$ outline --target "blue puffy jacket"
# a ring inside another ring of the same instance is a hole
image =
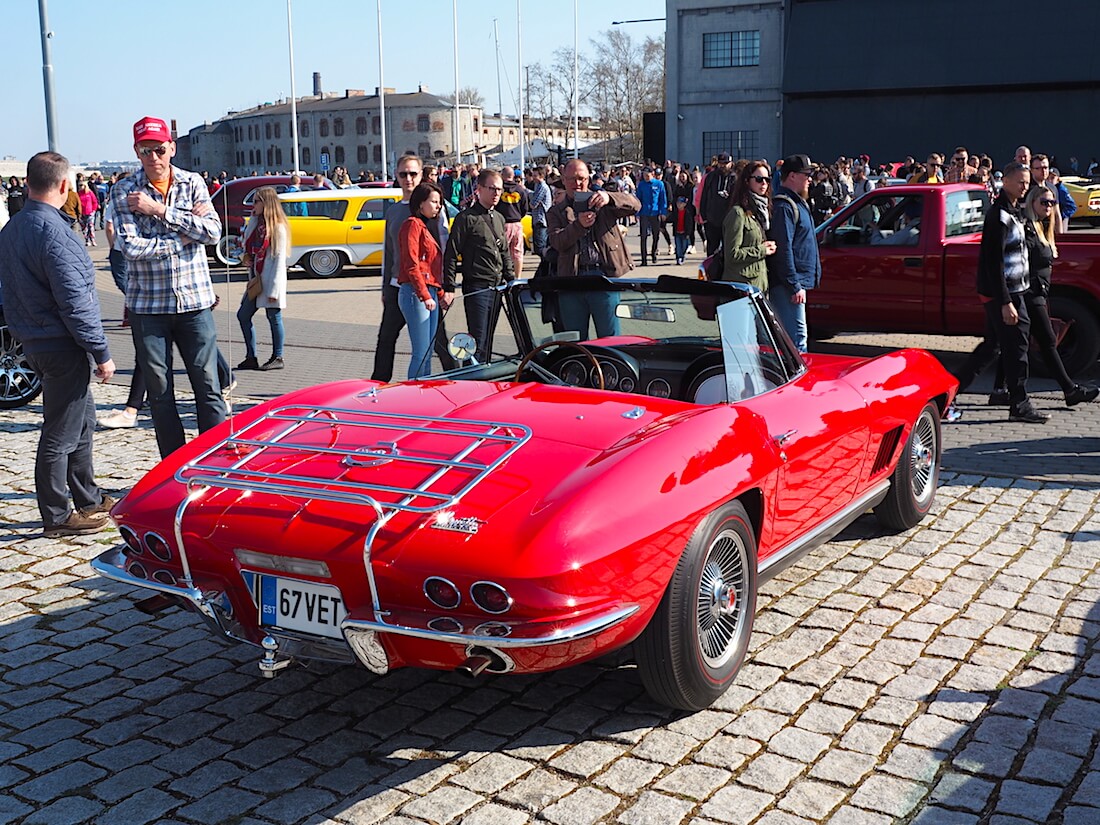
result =
[[[648,181],[644,180],[637,184],[635,194],[641,204],[638,214],[644,216],[658,216],[665,215],[668,209],[667,194],[663,182],[653,179]]]
[[[84,350],[100,365],[111,358],[102,325],[93,264],[81,240],[72,230],[72,222],[56,208],[37,200],[28,200],[25,206],[0,232],[0,282],[2,286],[4,318],[8,326],[28,354]]]

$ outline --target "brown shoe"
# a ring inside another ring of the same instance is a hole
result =
[[[109,522],[103,514],[90,517],[82,514],[78,511],[73,511],[65,521],[56,525],[44,527],[43,535],[48,538],[91,534],[104,530],[109,526]]]
[[[78,511],[82,516],[93,518],[97,517],[102,518],[109,514],[109,512],[119,500],[109,495],[104,494],[100,504],[92,507]]]

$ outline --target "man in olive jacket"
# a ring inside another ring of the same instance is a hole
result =
[[[622,277],[634,268],[618,224],[620,218],[636,215],[640,209],[640,201],[633,195],[625,192],[589,191],[590,172],[584,160],[572,159],[566,166],[563,178],[566,190],[566,196],[547,211],[548,244],[558,252],[557,275],[565,277],[578,275],[590,276]],[[615,310],[619,296],[614,292],[579,292],[559,294],[559,307],[564,329],[577,331],[583,340],[588,340],[589,318],[594,325],[598,338],[620,334]]]

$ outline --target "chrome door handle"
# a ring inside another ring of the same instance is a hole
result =
[[[773,437],[773,440],[781,447],[785,445],[788,440],[797,433],[797,429],[793,429]]]

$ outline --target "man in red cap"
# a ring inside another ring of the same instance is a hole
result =
[[[117,237],[128,264],[128,286],[126,297],[137,359],[146,377],[148,398],[161,457],[165,457],[186,442],[171,382],[171,351],[175,345],[187,370],[195,398],[200,433],[224,421],[227,412],[218,381],[216,331],[211,311],[216,299],[209,273],[205,246],[219,241],[221,226],[202,176],[171,165],[177,147],[164,120],[146,116],[133,125],[134,148],[142,169],[116,184],[111,191]]]

